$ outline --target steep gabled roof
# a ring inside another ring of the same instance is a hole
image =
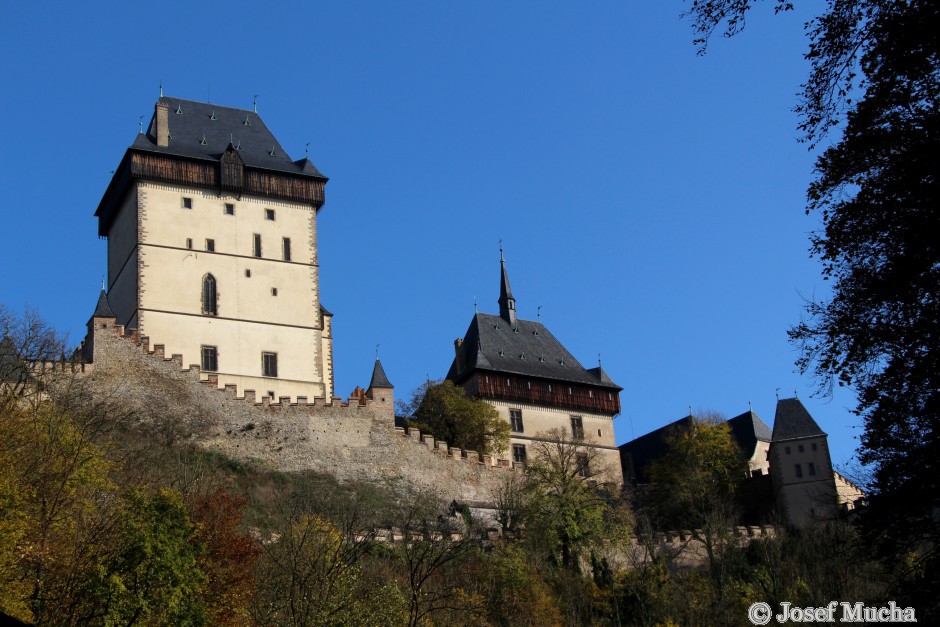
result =
[[[772,442],[828,435],[818,425],[800,401],[796,398],[778,400],[777,405],[772,436]]]
[[[753,411],[749,411],[726,421],[731,431],[733,436],[743,451],[749,458],[753,456],[757,441],[770,442],[772,438],[772,433],[769,426],[764,423]]]
[[[601,368],[586,370],[541,323],[519,319],[514,326],[500,316],[488,314],[476,313],[463,339],[463,365],[455,358],[447,375],[447,379],[460,383],[476,370],[482,370],[576,383],[621,390]]]
[[[151,119],[147,132],[138,134],[131,148],[136,150],[217,162],[230,144],[235,146],[246,167],[325,178],[307,157],[294,162],[266,126],[257,113],[251,110],[240,109],[170,97],[160,97],[158,103],[168,107],[169,146],[158,146],[155,129],[155,117]]]

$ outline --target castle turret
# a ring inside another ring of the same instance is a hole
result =
[[[97,328],[106,328],[115,324],[116,320],[116,316],[111,308],[106,291],[102,288],[94,311],[87,324],[87,334],[81,348],[82,356],[83,360],[87,363],[92,363],[94,360],[94,330]]]
[[[834,475],[827,442],[827,436],[797,398],[778,400],[770,449],[770,471],[776,496],[777,508],[784,521],[793,527],[804,527],[815,521],[828,520],[836,517],[838,505]]]
[[[388,379],[380,361],[377,356],[375,362],[371,380],[366,395],[370,399],[376,404],[394,406],[393,386]]]

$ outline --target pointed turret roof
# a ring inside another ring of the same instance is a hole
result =
[[[104,289],[102,289],[99,296],[94,313],[92,315],[93,318],[98,317],[117,317],[109,305],[109,303],[107,295]]]
[[[818,425],[797,397],[791,399],[778,399],[772,437],[772,442],[827,435]]]
[[[772,433],[769,427],[752,410],[728,420],[727,423],[736,441],[748,457],[752,457],[758,441],[770,442],[772,438]]]
[[[376,358],[372,376],[369,386],[369,389],[380,388],[386,388],[393,389],[394,387],[387,378],[383,367],[379,359]]]

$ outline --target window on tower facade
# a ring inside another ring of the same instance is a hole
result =
[[[275,211],[272,209],[265,209],[265,219],[268,220],[274,221],[275,219]]]
[[[573,438],[579,440],[584,438],[583,421],[582,416],[572,416],[570,417],[572,433]]]
[[[215,316],[218,314],[217,305],[217,297],[216,280],[212,274],[207,274],[203,276],[202,289],[202,314],[207,315]]]
[[[262,352],[262,372],[264,377],[277,377],[277,353],[269,352]]]
[[[254,234],[253,239],[253,256],[257,257],[261,257],[262,255],[261,238],[261,234]]]
[[[522,413],[520,409],[509,409],[511,431],[520,433],[524,431]]]
[[[214,252],[215,250],[215,244],[214,239],[206,239],[205,248],[207,252]]]
[[[230,203],[225,203],[224,210],[225,214],[228,215],[234,215],[235,209],[234,204]]]
[[[512,447],[513,460],[515,463],[519,463],[526,464],[526,446],[519,444],[513,444]]]
[[[577,474],[581,477],[585,478],[589,476],[590,472],[589,467],[589,456],[585,453],[576,453],[576,462]]]
[[[203,371],[210,372],[214,372],[218,370],[218,358],[217,347],[213,346],[207,346],[203,345],[201,348],[201,367]]]
[[[286,261],[291,261],[291,243],[290,238],[284,237],[283,240],[283,259]]]

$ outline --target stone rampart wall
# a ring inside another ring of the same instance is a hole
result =
[[[262,461],[271,468],[287,472],[309,470],[332,474],[341,481],[396,481],[437,491],[443,498],[486,503],[492,500],[493,490],[507,473],[518,472],[509,462],[450,447],[418,432],[394,427],[393,407],[365,400],[319,399],[271,399],[248,390],[239,398],[233,386],[218,387],[217,378],[211,374],[202,382],[198,365],[184,368],[180,355],[164,356],[161,345],[150,346],[149,339],[132,332],[126,334],[120,325],[95,320],[93,381],[98,392],[118,397],[145,418],[177,420],[186,425],[196,442],[236,459]]]

